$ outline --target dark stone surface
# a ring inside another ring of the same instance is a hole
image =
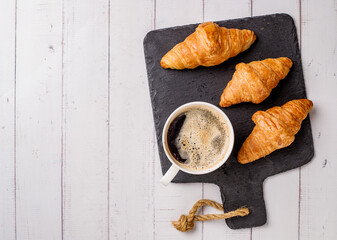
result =
[[[253,113],[259,110],[265,110],[274,106],[279,106],[293,99],[306,98],[306,94],[301,63],[301,59],[295,25],[292,18],[285,14],[275,14],[270,15],[216,22],[221,26],[229,28],[249,29],[254,31],[257,36],[256,42],[246,51],[232,58],[217,66],[207,68],[202,66],[192,70],[168,70],[161,68],[160,63],[161,57],[176,44],[182,41],[195,30],[198,24],[162,29],[149,32],[144,39],[144,48],[156,133],[163,174],[167,171],[171,164],[165,155],[162,145],[161,137],[164,124],[171,112],[181,105],[193,101],[204,101],[217,105],[223,90],[235,71],[235,65],[241,62],[247,63],[256,60],[261,60],[266,58],[289,57],[294,64],[287,77],[272,91],[270,96],[261,104],[243,103],[223,109],[232,122],[235,134],[235,142],[233,151],[231,156],[223,166],[214,172],[202,175],[190,175],[180,171],[173,181],[177,183],[196,182],[213,183],[219,185],[225,211],[230,211],[242,206],[247,206],[251,212],[249,216],[233,218],[226,220],[228,226],[233,229],[254,227],[262,225],[266,222],[266,212],[263,194],[263,181],[268,177],[304,165],[312,159],[314,152],[312,135],[309,117],[304,120],[293,144],[286,148],[278,150],[266,157],[252,163],[244,165],[239,164],[236,159],[238,150],[255,125],[251,119]]]

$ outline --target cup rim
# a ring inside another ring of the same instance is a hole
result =
[[[227,161],[231,154],[234,146],[234,130],[231,122],[227,115],[218,107],[214,105],[207,102],[197,101],[186,103],[177,108],[171,113],[167,119],[163,128],[162,135],[162,143],[164,150],[166,156],[174,166],[178,168],[182,171],[190,174],[199,175],[209,173],[214,171],[219,168]],[[227,151],[223,157],[222,160],[210,168],[195,171],[184,168],[178,164],[173,160],[171,155],[169,152],[167,145],[167,140],[166,136],[170,122],[176,117],[176,114],[182,110],[191,106],[201,106],[206,106],[214,110],[221,115],[221,116],[226,123],[228,127],[229,133],[229,143]]]

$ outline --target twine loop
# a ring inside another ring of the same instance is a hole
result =
[[[236,209],[236,210],[221,214],[214,214],[196,215],[197,210],[201,207],[208,205],[219,210],[223,212],[224,210],[222,205],[214,201],[206,199],[201,199],[195,203],[189,212],[187,216],[183,214],[183,216],[182,214],[178,220],[179,221],[172,221],[172,225],[178,230],[182,232],[191,231],[194,227],[194,221],[203,221],[212,220],[225,219],[240,216],[245,216],[249,214],[249,209],[245,207],[243,207]]]

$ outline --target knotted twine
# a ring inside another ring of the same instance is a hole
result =
[[[214,214],[196,215],[197,210],[201,207],[208,205],[219,210],[223,212],[224,210],[222,205],[218,203],[211,200],[206,199],[202,199],[198,201],[197,201],[191,209],[188,215],[181,215],[178,221],[172,221],[172,225],[178,230],[182,232],[190,231],[193,229],[194,225],[194,221],[203,221],[212,220],[225,219],[234,217],[239,216],[245,216],[249,214],[249,209],[245,207],[243,207],[236,209],[236,210],[221,214]]]

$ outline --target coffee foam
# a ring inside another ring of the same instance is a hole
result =
[[[182,158],[187,160],[183,163],[178,163],[184,167],[193,170],[203,170],[212,167],[220,161],[221,161],[227,149],[227,144],[229,141],[227,128],[227,124],[221,121],[218,115],[207,109],[196,108],[186,110],[183,114],[187,117],[186,118],[175,141],[175,145],[181,157]]]

